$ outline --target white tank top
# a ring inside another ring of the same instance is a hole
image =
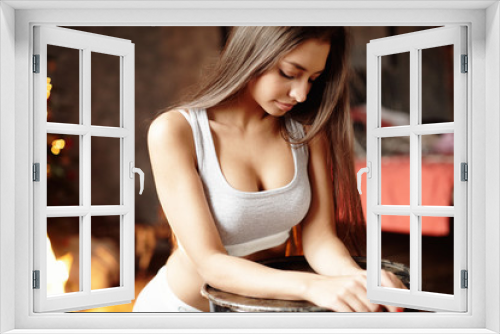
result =
[[[291,228],[301,222],[307,213],[310,205],[311,193],[308,175],[308,145],[297,145],[291,144],[295,171],[292,181],[283,187],[264,191],[252,192],[241,191],[234,188],[227,182],[221,170],[208,120],[206,109],[193,109],[188,112],[180,111],[191,125],[195,144],[198,167],[198,172],[201,178],[207,200],[223,243],[228,253],[234,256],[244,256],[283,244],[289,237]],[[293,138],[300,138],[305,135],[301,124],[290,119],[287,123],[287,130],[293,134]]]

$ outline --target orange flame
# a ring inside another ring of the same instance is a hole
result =
[[[56,258],[51,245],[50,239],[47,236],[47,272],[50,273],[47,277],[47,294],[52,295],[65,293],[65,285],[69,278],[69,272],[73,261],[73,257],[71,253],[68,253],[56,260]]]

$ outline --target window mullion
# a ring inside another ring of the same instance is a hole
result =
[[[100,126],[94,126],[91,126],[89,130],[92,136],[95,136],[111,138],[123,138],[129,135],[130,133],[129,129]]]
[[[379,145],[380,139],[375,136],[374,132],[380,125],[380,76],[380,57],[374,54],[370,44],[367,44],[367,88],[367,138],[366,142],[367,148],[367,162],[371,162],[372,170],[372,175],[371,179],[367,178],[367,237],[367,286],[368,298],[373,298],[379,285],[380,279],[380,249],[379,216],[372,211],[374,207],[380,205],[379,200],[379,188],[380,150]]]
[[[375,77],[376,83],[375,87],[377,88],[373,97],[375,102],[376,109],[367,115],[367,124],[376,124],[376,128],[370,127],[370,132],[374,133],[374,130],[381,128],[382,110],[382,89],[382,57],[378,56],[375,58],[376,64],[371,63],[370,70],[375,67],[376,71],[376,76],[371,75],[371,77]],[[368,195],[371,200],[371,204],[381,205],[381,150],[381,139],[377,137],[376,140],[367,141],[367,153],[368,161],[370,161],[370,153],[374,152],[373,158],[374,162],[371,166],[376,166],[375,172],[372,172],[372,179],[373,177],[376,192],[375,196],[371,195],[367,184]],[[376,222],[376,225],[370,223],[372,231],[375,226],[376,243],[376,247],[372,247],[370,251],[373,254],[368,254],[370,263],[375,265],[377,275],[375,288],[382,286],[381,281],[381,268],[382,246],[381,216],[379,215],[373,216],[372,216]],[[372,143],[375,143],[375,147],[372,147]],[[374,235],[373,231],[370,235]]]
[[[83,206],[89,209],[82,218],[81,235],[81,239],[80,246],[81,250],[80,257],[81,255],[80,271],[82,286],[82,291],[89,294],[91,290],[91,218],[90,214],[91,198],[91,136],[90,132],[86,132],[82,137],[81,162],[82,180],[82,196]],[[80,115],[81,113],[81,123],[85,128],[89,128],[91,124],[91,49],[85,48],[82,53],[81,66],[81,78],[80,82],[81,86],[80,92],[81,106]]]
[[[411,132],[420,135],[429,135],[449,133],[454,133],[455,126],[453,122],[448,122],[446,123],[424,124],[418,124],[414,126],[398,126],[378,128],[373,130],[373,135],[380,138],[398,137],[405,136],[409,136]]]
[[[412,130],[410,134],[410,226],[410,273],[411,285],[410,287],[412,294],[419,290],[421,282],[420,268],[421,250],[421,244],[419,236],[419,217],[413,211],[420,203],[420,178],[421,170],[419,164],[419,136],[414,132],[414,128],[419,124],[420,90],[420,66],[419,53],[418,49],[411,49],[410,54],[410,127]]]
[[[46,138],[46,117],[47,113],[46,92],[46,84],[47,70],[46,66],[40,66],[40,74],[34,76],[34,85],[33,89],[34,97],[34,139],[33,143],[34,147],[34,162],[40,162],[40,181],[33,184],[34,197],[33,201],[34,207],[33,218],[34,230],[35,234],[34,239],[35,244],[33,250],[34,270],[41,270],[41,280],[46,282],[47,270],[47,219],[45,212],[47,200],[47,181],[46,177],[47,173]],[[40,54],[40,65],[46,64],[47,47],[46,42],[37,29],[35,31],[36,39],[35,37],[34,53]],[[39,308],[47,295],[47,284],[40,283],[40,290],[35,290],[34,300],[35,308]]]
[[[454,186],[454,203],[456,215],[453,221],[454,227],[454,275],[454,290],[455,296],[461,297],[462,301],[460,308],[467,310],[467,289],[462,289],[460,279],[460,270],[467,270],[469,267],[467,263],[467,201],[467,186],[468,182],[461,181],[460,176],[459,167],[462,162],[473,163],[468,160],[467,151],[467,123],[466,118],[468,101],[467,100],[467,74],[461,73],[460,66],[455,65],[453,70],[454,72],[454,113],[455,117],[454,160],[455,169]],[[466,32],[466,28],[462,27],[454,47],[454,64],[460,64],[460,59],[462,54],[467,54]],[[471,175],[470,170],[471,166],[469,163],[469,175]],[[469,270],[469,281],[472,273]],[[469,72],[471,68],[469,64]]]
[[[423,124],[416,125],[416,126],[412,128],[413,132],[419,135],[432,135],[437,134],[454,133],[454,122],[447,122],[445,123]]]
[[[121,203],[129,212],[121,217],[121,241],[120,254],[121,284],[125,287],[130,288],[131,298],[135,295],[133,291],[134,283],[134,224],[135,210],[134,206],[135,200],[135,183],[133,178],[130,178],[130,162],[135,162],[135,146],[134,131],[135,127],[134,104],[134,65],[135,61],[134,52],[130,53],[120,58],[120,71],[122,78],[120,82],[120,125],[125,131],[129,131],[130,135],[124,137],[121,141],[121,188]]]
[[[427,127],[423,127],[422,116],[422,50],[416,50],[417,62],[417,71],[416,73],[418,82],[417,91],[418,96],[417,101],[418,105],[417,110],[417,124],[414,125],[417,147],[416,157],[417,179],[417,189],[418,193],[417,198],[417,205],[414,209],[418,209],[422,204],[422,134],[426,133],[425,129],[432,128],[432,126]],[[416,265],[418,272],[418,291],[422,291],[422,252],[423,248],[422,243],[423,243],[422,236],[422,216],[417,216],[415,210],[413,213],[417,224],[416,235],[412,238],[417,241],[418,249],[418,257]],[[451,128],[453,129],[453,123],[451,123]],[[447,124],[449,129],[450,124]],[[422,129],[423,131],[416,132]]]

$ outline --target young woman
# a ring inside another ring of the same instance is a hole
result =
[[[252,297],[292,300],[307,300],[317,305],[341,312],[382,311],[382,306],[370,303],[366,294],[366,273],[354,262],[346,245],[353,249],[363,247],[355,241],[364,238],[364,223],[353,170],[352,135],[348,106],[347,67],[348,45],[346,30],[341,27],[239,27],[233,29],[214,72],[191,101],[158,116],[149,129],[148,142],[157,191],[164,211],[178,241],[178,247],[169,258],[166,264],[138,296],[134,311],[146,312],[209,311],[208,301],[201,296],[200,291],[204,283],[225,291]],[[301,225],[303,254],[316,273],[285,271],[265,267],[255,261],[284,256],[291,227]],[[391,273],[383,271],[382,284],[387,287],[404,288],[403,284]],[[396,311],[395,307],[387,306],[388,311]]]

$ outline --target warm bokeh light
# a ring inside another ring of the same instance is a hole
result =
[[[65,143],[66,144],[64,139],[57,139],[52,142],[52,145],[58,148],[59,149],[63,149],[65,147]]]
[[[51,245],[50,239],[47,236],[47,272],[51,274],[47,276],[47,294],[52,295],[65,293],[65,285],[69,277],[69,271],[71,267],[73,260],[73,256],[69,253],[56,260],[56,258]]]
[[[47,92],[47,100],[49,99],[51,90],[52,89],[51,78],[49,77],[47,77],[47,88],[46,86]],[[47,114],[46,112],[47,119],[49,115],[48,107],[47,110]]]
[[[47,99],[49,99],[51,90],[52,89],[51,78],[49,77],[47,77]]]
[[[57,140],[53,140],[52,143],[51,152],[55,155],[59,155],[61,150],[64,149],[66,143],[64,139],[55,139]]]

